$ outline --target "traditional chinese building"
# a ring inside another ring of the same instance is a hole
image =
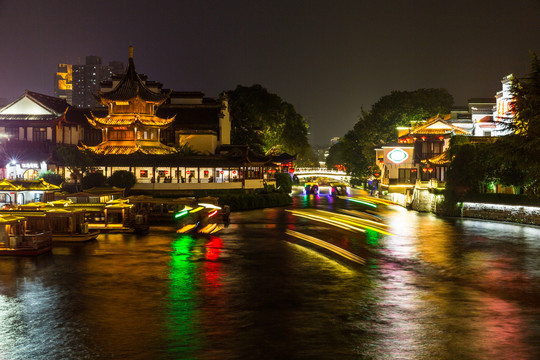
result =
[[[96,146],[86,147],[96,154],[101,155],[129,155],[134,153],[162,155],[176,153],[175,149],[160,142],[160,132],[171,125],[175,117],[161,118],[156,115],[157,108],[167,99],[170,93],[162,93],[153,91],[145,85],[136,72],[133,57],[133,48],[130,47],[128,68],[125,75],[115,88],[110,91],[98,93],[99,102],[108,109],[108,114],[103,117],[93,115],[87,119],[93,127],[101,130],[103,141]]]
[[[35,179],[41,171],[56,170],[56,165],[51,158],[52,153],[57,144],[65,144],[76,145],[81,139],[81,126],[69,120],[66,116],[69,106],[65,99],[45,95],[27,90],[24,94],[0,110],[0,177],[10,179]]]

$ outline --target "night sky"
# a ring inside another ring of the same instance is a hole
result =
[[[328,144],[331,137],[340,136],[353,127],[362,106],[367,110],[378,99],[394,90],[414,90],[419,88],[444,87],[454,96],[456,105],[465,105],[469,97],[493,97],[500,88],[500,79],[511,72],[520,76],[529,72],[530,49],[540,55],[540,0],[430,1],[296,1],[292,0],[198,1],[20,1],[0,0],[0,98],[15,99],[26,89],[52,95],[54,73],[59,62],[83,63],[87,55],[100,55],[104,62],[119,60],[127,63],[129,44],[134,45],[136,70],[168,88],[180,91],[204,91],[207,96],[215,97],[222,91],[258,83],[293,105],[311,123],[311,144]]]

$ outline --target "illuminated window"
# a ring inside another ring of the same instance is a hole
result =
[[[47,133],[46,128],[33,128],[33,139],[32,137],[33,142],[46,142],[47,140]]]
[[[9,139],[10,141],[15,140],[19,140],[19,129],[18,127],[14,127],[12,128],[6,128],[5,130],[8,135],[9,135]]]

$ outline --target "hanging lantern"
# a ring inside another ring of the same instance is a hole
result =
[[[426,140],[426,136],[422,136],[421,138],[423,142],[424,141]]]
[[[294,173],[294,168],[289,168],[289,173]]]
[[[439,136],[438,138],[441,142],[444,138],[443,136]]]
[[[237,171],[235,170],[233,170],[232,173],[234,175],[236,175]]]
[[[223,169],[222,171],[221,169],[220,174],[223,175],[224,173]]]
[[[430,167],[431,168],[426,169],[430,172],[428,173],[432,173],[434,169]]]
[[[423,168],[422,170],[425,174],[427,172],[427,168]]]

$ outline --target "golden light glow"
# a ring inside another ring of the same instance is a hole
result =
[[[333,226],[347,230],[359,232],[365,232],[366,229],[375,231],[382,234],[389,235],[394,235],[387,231],[388,227],[389,226],[381,222],[358,217],[321,210],[311,209],[302,209],[300,210],[287,210],[296,216],[303,217],[311,220],[321,222]]]
[[[349,260],[359,264],[364,265],[366,260],[357,255],[338,247],[334,245],[317,238],[288,229],[285,233],[289,235],[300,239],[316,245],[331,251]]]

